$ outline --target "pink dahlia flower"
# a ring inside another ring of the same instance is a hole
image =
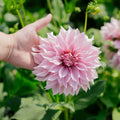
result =
[[[120,49],[120,40],[115,40],[113,44],[115,45],[113,46],[117,49]]]
[[[117,68],[119,71],[120,69],[120,59],[119,61],[120,57],[120,21],[116,20],[118,19],[111,18],[111,23],[107,23],[102,27],[101,28],[101,33],[102,35],[104,40],[111,40],[111,44],[107,46],[105,44],[104,46],[105,54],[107,57],[109,64],[109,66]]]
[[[116,20],[118,19],[111,18],[111,22],[109,23],[105,23],[105,25],[101,27],[101,31],[100,31],[102,35],[104,40],[111,40],[116,39],[120,37],[120,21]]]
[[[115,67],[116,68],[120,71],[120,49],[118,52],[114,54],[113,58],[109,61],[111,67]]]
[[[70,27],[69,27],[68,31],[67,31],[61,27],[61,29],[59,35],[55,36],[51,33],[48,34],[48,38],[41,38],[40,36],[40,45],[39,45],[35,48],[33,48],[33,55],[35,63],[38,64],[34,69],[33,73],[36,75],[36,79],[40,81],[47,81],[46,89],[48,89],[52,88],[54,94],[60,93],[59,94],[65,93],[66,97],[69,94],[78,94],[80,88],[82,88],[85,92],[89,87],[90,89],[89,82],[95,83],[92,81],[98,77],[97,73],[95,69],[96,68],[100,66],[99,57],[98,58],[99,52],[100,54],[99,48],[92,46],[92,40],[94,39],[88,39],[88,38],[84,33],[80,33],[78,29],[74,30]]]

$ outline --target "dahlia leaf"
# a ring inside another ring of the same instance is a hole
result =
[[[2,102],[4,97],[3,88],[3,83],[0,83],[0,102]]]
[[[69,21],[70,14],[67,14],[65,10],[64,5],[62,1],[63,0],[53,0],[52,3],[52,9],[53,7],[52,11],[54,14],[54,16],[55,20],[61,24],[61,23],[65,23]]]
[[[76,97],[74,97],[74,100],[73,98],[75,105],[75,109],[78,110],[83,109],[87,107],[94,102],[97,98],[98,97],[102,94],[100,93],[103,93],[106,81],[105,80],[102,80],[95,82],[95,84],[91,86],[91,89],[86,92],[88,93],[85,93],[82,89]]]
[[[41,120],[58,120],[59,117],[62,111],[58,110],[54,110],[48,109],[46,112],[46,113],[43,119]]]
[[[21,103],[21,99],[17,97],[11,97],[8,101],[7,99],[6,106],[10,108],[11,110],[16,111],[19,109]]]
[[[49,104],[48,108],[50,109],[59,110],[64,110],[62,109],[66,108],[72,111],[72,112],[76,112],[75,111],[74,103],[72,101],[67,103],[63,102],[57,103],[53,103]]]
[[[112,120],[119,120],[120,118],[120,111],[116,108],[114,108],[112,112]]]
[[[3,120],[8,120],[10,119],[6,116],[7,117],[4,116],[6,109],[5,107],[1,107],[0,110],[0,119]]]
[[[42,120],[42,119],[46,113],[46,112],[44,107],[32,104],[31,105],[24,107],[18,110],[12,118],[12,119],[25,120]]]

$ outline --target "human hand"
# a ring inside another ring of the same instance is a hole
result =
[[[31,55],[32,50],[32,46],[33,47],[39,44],[40,40],[38,34],[37,36],[37,31],[38,31],[44,27],[51,21],[52,17],[52,16],[50,13],[49,15],[33,23],[26,26],[20,30],[13,34],[9,35],[9,37],[11,41],[11,45],[10,47],[8,56],[4,61],[8,62],[16,66],[27,69],[33,70],[33,67],[35,67],[35,65],[32,54]]]

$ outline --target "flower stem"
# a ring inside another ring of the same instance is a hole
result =
[[[23,4],[21,4],[22,9],[24,18],[25,20],[25,24],[27,25],[28,24],[27,21],[25,11]]]
[[[59,103],[59,94],[57,94],[56,97],[56,102]]]
[[[65,120],[69,120],[68,115],[68,109],[66,108],[64,108],[64,118]],[[67,96],[64,96],[64,100],[66,104],[68,101],[68,100]]]
[[[66,107],[64,113],[65,117],[65,120],[69,120],[68,117],[68,109]]]
[[[67,0],[64,0],[65,4],[67,3]]]
[[[84,29],[84,33],[86,33],[87,25],[87,12],[86,10],[85,17],[85,22]]]
[[[23,28],[24,26],[24,24],[20,13],[16,6],[17,6],[16,3],[16,2],[17,1],[13,0],[13,2],[15,6],[16,11],[18,15],[20,22],[22,26]]]
[[[47,0],[47,2],[49,10],[53,17],[53,22],[56,27],[57,27],[57,24],[54,18],[54,17],[51,6],[50,0]]]
[[[16,9],[16,11],[18,15],[20,22],[22,26],[23,28],[24,26],[24,24],[22,18],[18,9]]]

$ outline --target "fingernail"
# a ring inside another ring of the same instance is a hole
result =
[[[52,17],[52,14],[48,14],[47,17]]]

